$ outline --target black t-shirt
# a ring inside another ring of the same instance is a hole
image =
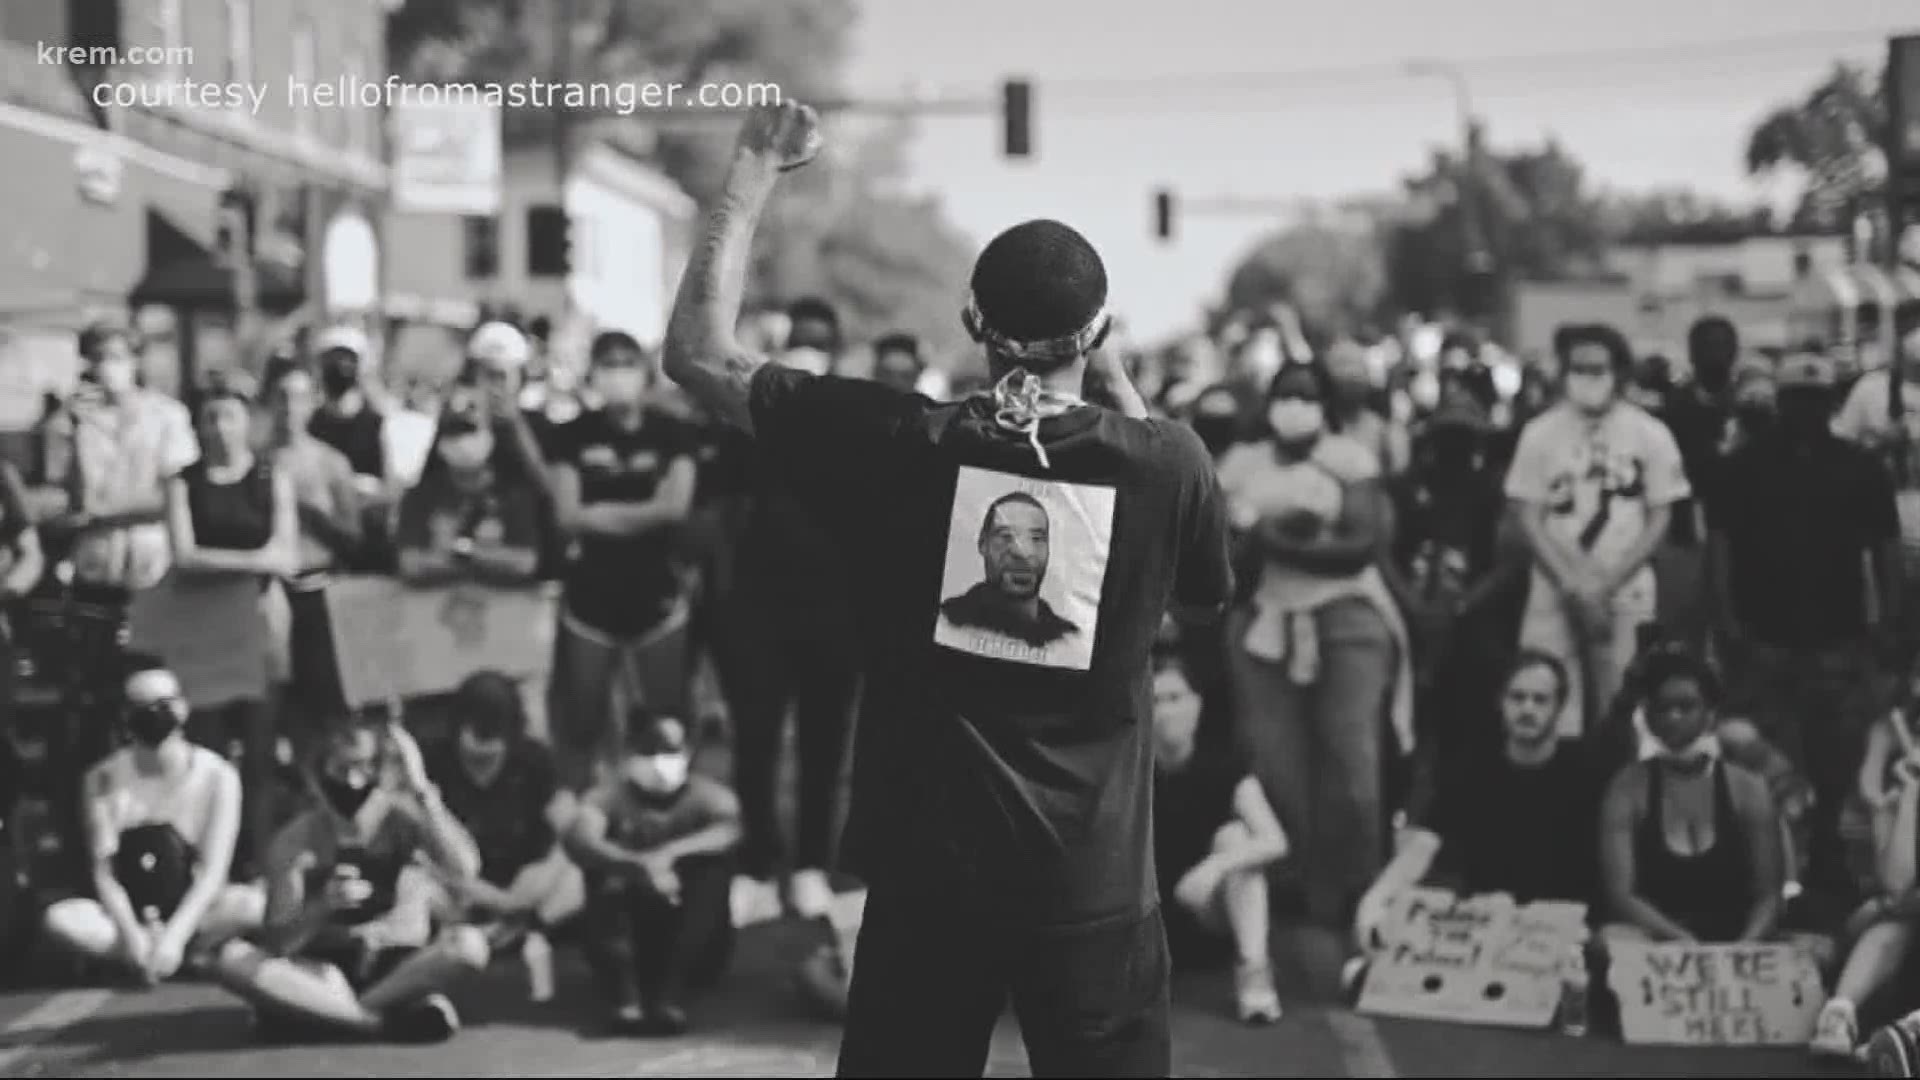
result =
[[[427,761],[430,778],[439,789],[443,803],[474,839],[482,860],[482,878],[495,885],[506,888],[522,868],[548,856],[557,840],[545,813],[558,789],[555,769],[547,748],[526,739],[512,745],[498,775],[484,786],[476,782],[460,761],[457,746],[439,746]]]
[[[1694,493],[1694,497],[1676,508],[1669,536],[1676,542],[1690,547],[1705,538],[1695,536],[1694,515],[1686,510],[1696,503],[1704,508],[1710,520],[1715,511],[1724,463],[1720,448],[1730,416],[1729,410],[1715,402],[1704,399],[1696,390],[1672,394],[1659,415],[1671,431]]]
[[[1439,765],[1432,804],[1415,819],[1440,837],[1442,845],[1435,868],[1436,874],[1466,893],[1506,892],[1522,903],[1550,899],[1590,902],[1597,895],[1599,802],[1607,776],[1597,756],[1582,744],[1564,740],[1546,764],[1529,767],[1515,765],[1502,750],[1465,752]]]
[[[670,613],[682,590],[676,563],[677,531],[662,527],[641,535],[623,538],[581,537],[577,554],[565,572],[567,611],[596,630],[619,636],[639,635],[655,626]],[[671,418],[649,414],[637,428],[624,428],[602,411],[585,413],[570,424],[556,458],[578,471],[582,506],[605,502],[641,503],[653,498],[675,462],[692,457],[693,450],[688,433]]]
[[[322,442],[340,451],[348,460],[356,474],[383,478],[386,474],[386,452],[384,440],[384,417],[372,407],[363,407],[350,416],[342,416],[324,408],[316,411],[309,423],[309,433]]]
[[[1827,646],[1858,639],[1866,630],[1866,580],[1863,555],[1900,536],[1892,479],[1876,455],[1837,438],[1821,438],[1802,454],[1777,439],[1764,439],[1737,450],[1726,462],[1716,500],[1715,525],[1727,538],[1731,597],[1739,621],[1761,642],[1783,646]]]
[[[1224,499],[1200,439],[1178,422],[1135,420],[1089,406],[1040,422],[1045,465],[1025,434],[1001,429],[984,398],[944,404],[869,382],[808,375],[770,365],[755,375],[752,418],[765,460],[782,465],[777,480],[821,523],[847,558],[866,675],[846,842],[849,868],[878,887],[888,882],[993,919],[1050,927],[1145,911],[1156,901],[1150,813],[1152,776],[1150,651],[1168,605],[1223,606],[1232,589]]]
[[[239,551],[259,551],[271,541],[274,524],[274,471],[271,463],[261,458],[242,480],[226,484],[216,484],[209,479],[206,463],[204,459],[188,466],[183,473],[196,543],[204,548]]]
[[[1156,768],[1154,775],[1154,800],[1155,860],[1163,902],[1168,898],[1181,877],[1211,853],[1214,836],[1235,815],[1234,800],[1236,789],[1248,772],[1223,753],[1200,750],[1178,769]]]

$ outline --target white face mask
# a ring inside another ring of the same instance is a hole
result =
[[[442,439],[438,452],[448,466],[458,471],[467,472],[475,471],[485,466],[491,457],[493,450],[493,441],[490,434],[484,431]]]
[[[636,367],[606,367],[595,370],[592,381],[593,387],[605,401],[625,405],[630,405],[640,401],[646,390],[646,373]]]
[[[1324,430],[1325,420],[1324,408],[1321,403],[1294,399],[1282,399],[1269,405],[1268,418],[1276,437],[1285,442],[1300,442],[1317,436]]]
[[[1597,411],[1610,403],[1614,395],[1615,383],[1613,377],[1579,373],[1570,373],[1565,377],[1564,390],[1567,400],[1579,408]]]
[[[782,360],[785,366],[819,376],[823,376],[829,373],[831,366],[831,358],[825,351],[809,347],[788,349]]]
[[[636,757],[629,760],[627,775],[630,782],[643,791],[656,795],[669,795],[679,790],[687,781],[690,769],[690,756],[683,754],[668,753],[646,757]]]

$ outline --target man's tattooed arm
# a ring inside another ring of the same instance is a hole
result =
[[[779,172],[764,156],[740,152],[732,164],[722,196],[708,218],[698,246],[693,253],[679,289],[666,334],[664,352],[664,372],[702,405],[709,413],[751,433],[752,427],[749,399],[752,378],[768,359],[741,346],[734,333],[739,316],[753,235]]]

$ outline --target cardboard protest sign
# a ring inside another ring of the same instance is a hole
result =
[[[1366,1014],[1524,1028],[1543,1028],[1551,1023],[1560,1002],[1564,975],[1586,937],[1584,905],[1546,902],[1521,906],[1505,895],[1459,897],[1445,890],[1413,889],[1395,899],[1380,930],[1383,946],[1370,963],[1358,1010]]]
[[[1610,945],[1609,984],[1620,1003],[1623,1038],[1630,1044],[1665,1045],[1806,1045],[1826,996],[1815,960],[1808,951],[1794,944],[1620,944]]]
[[[136,591],[128,609],[130,649],[159,656],[178,678],[190,704],[197,709],[211,709],[243,701],[265,700],[268,687],[270,629],[263,609],[260,579],[251,575],[184,573],[176,571],[153,588]]]
[[[488,668],[521,680],[546,673],[551,664],[558,596],[547,586],[504,588],[473,583],[417,588],[386,577],[344,577],[335,579],[325,592],[346,702],[353,707],[452,691],[469,675]]]

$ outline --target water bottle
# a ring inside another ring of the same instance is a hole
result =
[[[1589,1024],[1589,982],[1585,959],[1584,944],[1573,946],[1562,969],[1562,991],[1557,1023],[1560,1033],[1576,1037],[1586,1037]]]
[[[547,938],[539,931],[531,931],[526,935],[521,948],[521,956],[528,975],[531,1000],[536,1003],[546,1003],[553,999],[555,992],[552,948]]]

